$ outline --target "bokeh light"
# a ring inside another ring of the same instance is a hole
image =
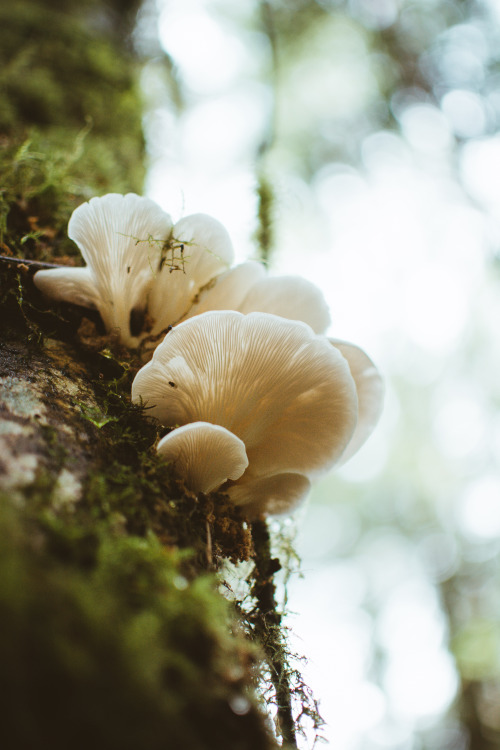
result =
[[[292,576],[288,588],[292,647],[310,659],[304,673],[320,703],[327,741],[337,750],[486,750],[500,746],[500,594],[497,574],[500,549],[500,340],[497,329],[500,318],[500,84],[500,9],[495,0],[371,0],[293,0],[289,3],[248,0],[158,0],[159,38],[176,75],[167,82],[158,64],[147,65],[142,79],[148,108],[145,121],[151,164],[146,190],[176,218],[195,211],[210,213],[225,223],[234,241],[238,261],[259,256],[256,241],[259,173],[265,171],[275,195],[270,273],[297,273],[321,286],[332,312],[332,335],[361,344],[375,360],[386,380],[386,405],[378,429],[354,459],[316,485],[309,505],[299,512],[297,545],[304,577]],[[493,738],[488,746],[475,744],[474,726]]]

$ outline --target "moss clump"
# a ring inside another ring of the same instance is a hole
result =
[[[76,206],[92,194],[91,185],[73,178],[72,166],[81,159],[88,130],[81,129],[71,145],[52,145],[44,138],[33,134],[31,138],[12,137],[0,140],[0,168],[3,183],[0,187],[0,252],[5,255],[45,261],[55,253],[79,256],[76,246],[65,236],[69,217]]]
[[[73,526],[71,544],[60,544],[69,535],[67,523],[63,532],[55,519],[36,519],[28,513],[20,515],[3,496],[0,505],[0,643],[2,714],[0,745],[7,748],[59,748],[132,749],[181,748],[187,750],[276,748],[246,690],[252,683],[253,650],[236,630],[230,605],[219,596],[209,575],[190,580],[186,577],[182,556],[164,549],[154,537],[140,538],[122,535],[103,524],[85,535],[77,526]]]
[[[120,7],[118,2],[99,3],[95,0],[80,2],[66,0],[64,7],[49,0],[21,0],[0,6],[0,171],[2,175],[0,190],[0,253],[44,261],[52,255],[78,255],[75,246],[66,237],[65,230],[71,211],[80,203],[96,194],[112,191],[141,191],[144,175],[144,146],[141,122],[141,97],[138,85],[138,64],[129,39],[139,0],[129,0]]]
[[[97,459],[88,476],[83,499],[76,512],[91,519],[106,519],[112,514],[120,516],[128,533],[144,536],[152,532],[166,545],[194,551],[193,564],[200,569],[217,569],[223,558],[236,562],[248,560],[253,553],[250,529],[239,509],[222,492],[198,496],[187,489],[182,481],[172,475],[172,467],[159,457],[154,449],[164,429],[157,421],[148,417],[147,410],[130,402],[131,381],[140,364],[129,351],[127,360],[118,360],[108,349],[94,355],[94,362],[91,369],[93,386],[99,409],[90,409],[84,404],[79,404],[82,418],[91,433]],[[109,369],[115,372],[115,376],[109,377]]]
[[[143,142],[141,126],[141,103],[136,76],[137,63],[122,24],[116,24],[117,14],[96,3],[83,4],[67,2],[64,10],[47,1],[21,0],[15,3],[4,4],[0,9],[0,131],[11,137],[25,136],[28,129],[44,138],[48,146],[44,150],[47,154],[51,148],[70,148],[76,134],[89,122],[92,126],[82,158],[73,165],[73,176],[102,191],[140,189],[143,178]],[[132,23],[139,2],[130,3],[121,17]],[[116,27],[123,33],[112,33]]]

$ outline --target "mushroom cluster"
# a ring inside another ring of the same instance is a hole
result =
[[[76,208],[69,221],[68,236],[77,244],[86,263],[84,267],[65,267],[38,271],[33,278],[36,286],[49,297],[97,310],[108,333],[115,332],[124,346],[134,349],[143,343],[148,357],[169,327],[204,311],[215,309],[234,309],[242,312],[263,311],[306,322],[317,332],[324,332],[330,323],[328,307],[319,289],[300,277],[269,278],[260,263],[248,262],[232,268],[234,253],[229,235],[221,223],[206,214],[190,215],[173,224],[171,217],[150,199],[133,194],[112,194],[94,198]]]
[[[380,415],[383,395],[382,379],[369,357],[358,346],[324,336],[330,321],[328,307],[318,288],[300,277],[269,277],[259,263],[249,262],[233,267],[234,251],[228,233],[218,221],[201,213],[186,217],[174,224],[170,216],[151,200],[134,194],[108,194],[77,207],[69,221],[68,234],[78,245],[87,266],[38,271],[33,279],[40,290],[51,297],[98,310],[107,331],[117,333],[122,344],[132,349],[140,348],[145,364],[132,383],[132,401],[142,404],[169,430],[156,447],[160,456],[170,463],[192,491],[206,493],[222,489],[250,518],[291,512],[306,498],[313,478],[350,458],[370,435]]]
[[[248,517],[292,512],[307,494],[311,480],[351,455],[363,444],[379,416],[381,400],[381,380],[371,360],[356,346],[332,341],[315,333],[308,325],[267,313],[242,313],[231,311],[211,311],[198,315],[176,326],[155,350],[152,360],[137,373],[132,385],[132,401],[146,405],[150,414],[171,430],[159,443],[157,452],[174,465],[193,491],[206,493],[221,487],[237,505],[241,505]]]

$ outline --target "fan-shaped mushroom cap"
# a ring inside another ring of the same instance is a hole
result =
[[[146,403],[150,408],[149,412],[167,426],[181,425],[196,421],[204,421],[221,425],[244,441],[253,476],[262,476],[290,472],[312,475],[329,468],[339,460],[353,434],[357,419],[357,398],[355,385],[346,360],[324,337],[315,335],[309,326],[265,313],[242,314],[231,310],[205,313],[178,324],[156,349],[152,360],[138,372],[132,386],[132,401]]]
[[[256,311],[269,313],[293,320],[299,320],[305,322],[317,333],[324,333],[330,324],[331,320],[328,306],[320,289],[312,283],[307,280],[297,276],[284,276],[282,277],[266,277],[259,280],[253,285],[237,308],[240,312],[247,313]]]
[[[245,479],[245,475],[232,486],[225,490],[233,502],[241,507],[247,517],[252,519],[262,516],[290,514],[303,503],[309,494],[311,484],[308,478],[302,475],[293,473],[282,473],[266,477]]]
[[[248,466],[248,460],[243,442],[233,434],[221,426],[202,422],[194,422],[178,428],[165,436],[158,444],[157,451],[166,460],[174,463],[177,471],[184,479],[187,487],[196,492],[209,493],[221,486],[227,479],[235,480],[239,478]]]
[[[68,236],[76,242],[87,264],[85,268],[65,268],[38,271],[35,275],[34,280],[39,289],[53,298],[70,302],[98,310],[107,330],[119,329],[122,342],[129,346],[136,346],[139,340],[130,331],[131,313],[135,308],[144,313],[147,302],[147,296],[159,263],[162,243],[169,237],[172,227],[170,216],[151,200],[132,193],[125,195],[111,193],[101,197],[96,197],[78,207],[72,214],[68,227]]]
[[[338,349],[348,362],[351,373],[356,385],[358,400],[358,421],[353,436],[342,457],[341,463],[345,463],[360,449],[373,431],[380,417],[383,408],[384,392],[384,384],[379,372],[372,361],[363,350],[351,343],[334,339],[328,340]]]
[[[148,310],[155,322],[152,331],[153,335],[159,333],[170,325],[176,324],[186,314],[197,300],[202,289],[230,266],[234,256],[233,248],[228,232],[219,221],[205,214],[195,214],[181,219],[173,228],[171,241],[164,251],[162,265],[150,294]]]

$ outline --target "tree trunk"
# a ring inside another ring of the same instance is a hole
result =
[[[155,455],[158,427],[130,402],[130,384],[137,364],[126,353],[113,351],[88,312],[68,305],[48,306],[34,288],[31,275],[46,262],[80,263],[64,231],[72,209],[89,196],[108,191],[139,190],[143,172],[140,103],[136,90],[137,64],[129,40],[138,1],[41,0],[6,4],[0,11],[1,110],[0,277],[0,564],[0,746],[7,748],[103,748],[110,749],[256,750],[279,747],[256,697],[257,652],[234,608],[221,594],[214,572],[223,560],[249,560],[253,554],[249,527],[223,495],[193,496]]]

